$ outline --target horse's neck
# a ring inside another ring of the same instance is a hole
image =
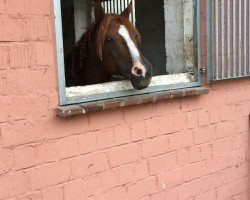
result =
[[[85,56],[87,56],[83,59],[87,59],[82,64],[80,71],[77,72],[77,74],[80,86],[81,85],[85,85],[96,84],[110,81],[111,77],[112,76],[108,75],[104,70],[104,67],[101,62],[97,57],[94,48],[89,48],[89,44],[87,48],[86,49]]]
[[[84,66],[85,72],[89,75],[85,77],[87,81],[87,84],[93,84],[110,81],[111,77],[111,76],[107,74],[104,70],[104,66],[102,65],[101,61],[97,59],[95,55],[92,54],[92,51],[90,54],[90,59],[89,57],[86,63],[86,66]]]
[[[95,42],[95,34],[92,35],[93,31],[92,33],[89,29],[89,33],[88,30],[82,37],[78,43],[72,51],[69,57],[66,59],[68,68],[66,69],[67,75],[66,80],[67,78],[67,85],[69,86],[84,85],[96,84],[110,81],[111,79],[111,75],[109,75],[104,71],[105,67],[103,66],[101,61],[97,57],[95,49],[92,44],[96,43]]]

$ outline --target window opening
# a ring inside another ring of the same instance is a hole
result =
[[[193,0],[188,0],[184,3],[180,3],[174,0],[167,1],[161,0],[156,1],[148,0],[142,1],[132,1],[133,11],[130,16],[130,19],[139,31],[142,37],[142,51],[144,55],[154,66],[154,76],[151,85],[147,88],[141,91],[136,91],[128,81],[120,81],[120,76],[114,76],[112,80],[116,82],[111,82],[85,86],[65,88],[65,99],[70,98],[72,100],[64,100],[61,104],[89,101],[113,97],[132,95],[164,90],[198,86],[200,85],[199,76],[197,72],[197,66],[195,58],[194,38],[195,22],[194,18],[195,12],[193,8]],[[83,33],[85,33],[90,25],[94,21],[93,0],[54,0],[60,3],[62,19],[62,24],[64,55],[67,55],[73,48]],[[130,0],[102,0],[101,3],[106,13],[116,13],[120,14],[123,9],[129,4]]]

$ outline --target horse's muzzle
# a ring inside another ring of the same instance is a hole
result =
[[[144,89],[150,84],[151,80],[151,78],[146,80],[137,80],[140,78],[136,77],[132,77],[131,79],[131,83],[134,88],[135,89],[139,90]]]
[[[145,76],[141,75],[134,75],[133,73],[130,79],[132,85],[135,89],[139,90],[144,89],[151,83],[152,75],[153,74],[152,71],[152,65],[151,65],[147,67],[146,75]]]

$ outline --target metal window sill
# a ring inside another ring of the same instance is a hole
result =
[[[200,87],[195,87],[193,88],[189,88],[174,90],[159,92],[152,93],[140,95],[123,97],[103,100],[73,105],[63,106],[57,107],[56,112],[57,116],[63,117],[67,117],[77,115],[81,115],[86,114],[90,112],[102,111],[103,110],[121,108],[134,105],[138,105],[157,102],[161,100],[163,100],[175,98],[189,96],[196,96],[204,94],[208,94],[209,90],[208,88]]]

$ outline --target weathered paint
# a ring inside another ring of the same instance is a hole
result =
[[[23,200],[27,199],[40,200],[55,199],[78,200],[139,200],[143,199],[160,200],[200,199],[205,200],[242,199],[249,199],[249,165],[250,146],[249,125],[250,103],[250,79],[245,79],[208,84],[211,93],[197,97],[178,98],[156,103],[100,112],[66,119],[56,118],[54,110],[59,105],[58,90],[53,4],[52,0],[38,0],[34,1],[25,0],[21,1],[0,1],[0,20],[2,25],[0,29],[0,111],[0,200]]]
[[[184,72],[186,70],[182,67],[185,66],[184,47],[184,24],[183,9],[184,9],[182,1],[178,0],[179,1],[173,0],[164,0],[165,16],[165,34],[166,62],[166,68],[167,72],[171,74]]]
[[[194,46],[194,23],[194,9],[196,4],[198,4],[195,1],[191,0],[185,0],[183,4],[183,23],[184,39],[184,43],[183,56],[185,60],[185,69],[193,69],[195,66],[195,62],[194,51],[195,53]]]

